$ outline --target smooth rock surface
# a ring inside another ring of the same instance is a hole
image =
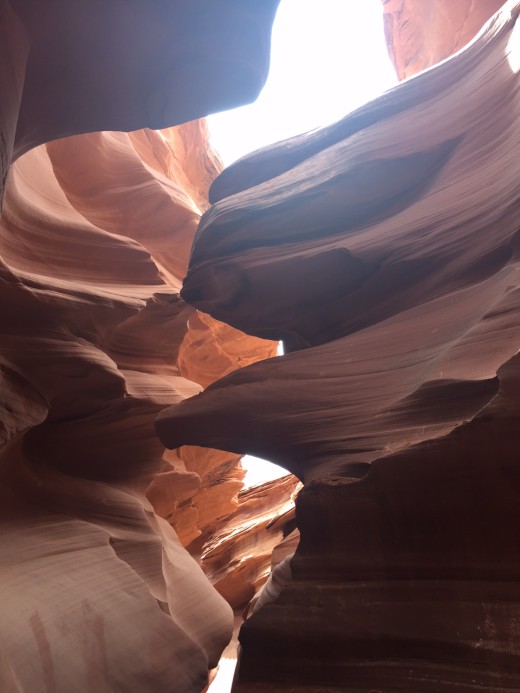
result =
[[[166,445],[199,444],[265,457],[285,466],[305,482],[295,509],[302,540],[291,563],[293,579],[276,600],[256,612],[241,630],[242,653],[237,691],[332,688],[346,691],[423,692],[516,691],[520,686],[520,595],[517,587],[520,552],[516,530],[519,521],[518,434],[520,307],[518,212],[520,4],[509,1],[469,46],[442,64],[411,79],[332,126],[261,150],[231,166],[212,186],[212,205],[199,226],[182,295],[187,301],[238,328],[265,337],[283,339],[287,354],[237,371],[158,415],[157,428]]]
[[[2,692],[147,691],[201,692],[232,633],[233,613],[184,546],[208,534],[216,521],[236,511],[244,473],[237,455],[187,448],[166,456],[152,423],[161,408],[200,391],[203,385],[246,363],[274,355],[276,345],[251,338],[189,308],[179,295],[196,226],[208,203],[208,187],[222,166],[209,144],[204,120],[154,132],[137,128],[167,126],[254,98],[264,81],[268,68],[270,28],[277,0],[246,8],[233,0],[191,2],[33,2],[29,0],[0,0],[0,200],[4,200],[0,226],[0,460],[1,589],[4,599],[0,631],[0,688]],[[136,132],[100,132],[72,137],[63,136],[109,128]]]
[[[382,0],[384,11],[385,32],[389,53],[394,63],[398,77],[403,80],[449,57],[464,47],[480,30],[486,21],[503,6],[503,0],[431,0],[426,3],[415,0]]]
[[[132,143],[134,137],[174,152],[160,132],[131,135],[108,133],[63,140],[31,151],[15,164],[10,173],[0,225],[2,316],[3,443],[1,480],[3,593],[7,595],[2,628],[2,690],[57,690],[83,689],[153,691],[160,687],[183,691],[200,691],[205,684],[208,666],[214,666],[231,633],[232,613],[182,546],[170,525],[156,516],[144,493],[153,476],[163,468],[180,479],[175,490],[190,500],[202,489],[201,477],[180,464],[176,472],[162,456],[163,448],[154,435],[153,417],[166,404],[200,391],[200,386],[182,376],[176,360],[192,311],[178,296],[182,266],[187,260],[190,233],[200,212],[182,176],[153,169],[138,155]],[[165,219],[178,220],[179,251],[156,262],[152,254]],[[143,233],[134,241],[132,229],[146,229],[139,217],[154,208],[157,228],[150,236],[150,250]],[[166,515],[174,510],[177,496],[163,488],[161,474],[153,482],[168,499]],[[223,483],[220,494],[229,505],[237,489]],[[194,512],[187,534],[199,534],[199,516]],[[119,179],[119,188],[102,180],[109,171]],[[213,474],[217,476],[220,453],[214,453]],[[200,125],[199,144],[208,145]],[[118,208],[135,210],[127,219]],[[96,193],[100,200],[89,208]]]
[[[3,0],[3,4],[10,5],[25,27],[31,45],[17,130],[16,145],[19,152],[26,151],[28,147],[67,135],[104,130],[132,131],[143,127],[162,128],[188,121],[215,111],[240,105],[256,98],[266,78],[269,64],[270,29],[279,0],[265,0],[261,3],[244,3],[239,0],[175,0],[170,2],[135,0],[126,3],[83,0],[58,0],[44,5],[38,0]]]

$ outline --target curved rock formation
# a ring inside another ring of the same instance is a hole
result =
[[[260,151],[226,170],[212,185],[212,202],[198,231],[183,296],[214,317],[188,306],[179,294],[199,216],[208,208],[208,186],[220,169],[201,121],[158,132],[104,132],[57,139],[76,132],[167,126],[245,100],[258,91],[267,70],[269,28],[278,1],[198,0],[109,2],[0,0],[0,197],[6,187],[0,230],[1,343],[0,348],[0,480],[2,621],[0,627],[0,689],[9,693],[74,690],[199,693],[231,633],[233,613],[183,546],[187,546],[231,605],[242,608],[254,594],[270,563],[280,565],[242,633],[241,691],[264,690],[437,691],[516,691],[520,689],[518,491],[519,316],[517,180],[518,138],[519,4],[510,1],[470,48],[330,127]],[[404,76],[456,51],[497,7],[495,1],[427,5],[389,1],[385,6],[393,59]],[[282,462],[305,482],[295,513],[302,540],[292,560],[297,540],[291,499],[296,483],[291,477],[241,493],[240,453],[247,451]],[[419,47],[406,37],[416,17],[433,32]],[[285,341],[288,355],[274,360],[274,346],[241,331]],[[157,413],[171,403],[156,424],[167,444],[181,447],[166,455],[152,424]],[[449,6],[453,30],[437,30]]]
[[[226,608],[205,586],[205,579],[165,522],[157,519],[143,497],[148,477],[160,464],[162,448],[154,438],[152,423],[154,413],[174,398],[198,391],[196,386],[173,372],[162,374],[141,356],[147,343],[126,328],[130,320],[146,322],[145,313],[161,303],[164,324],[172,329],[190,312],[163,280],[147,249],[120,233],[124,229],[92,224],[67,197],[67,165],[58,150],[68,146],[77,172],[78,150],[88,140],[93,151],[101,140],[108,154],[124,150],[131,156],[130,136],[108,134],[31,151],[14,165],[7,188],[0,237],[2,260],[2,354],[10,374],[17,376],[2,406],[15,414],[19,426],[7,431],[2,460],[3,592],[9,606],[2,623],[3,656],[1,690],[70,690],[72,679],[79,688],[106,690],[128,686],[129,675],[137,690],[153,690],[178,677],[180,690],[201,690],[208,658],[215,663],[232,622]],[[129,197],[138,204],[147,187],[134,180]],[[214,626],[201,628],[206,609],[216,610]],[[157,186],[156,197],[161,200],[161,182],[149,173],[148,180]],[[199,594],[192,593],[192,580],[200,582]],[[21,582],[20,565],[24,564],[26,579]],[[79,170],[86,181],[87,164]],[[185,660],[191,662],[191,670],[184,671]],[[182,574],[192,575],[188,584]],[[140,370],[134,365],[140,355]]]
[[[256,97],[266,78],[269,64],[269,34],[279,0],[244,5],[240,0],[175,0],[171,2],[134,0],[129,3],[56,0],[44,5],[37,0],[0,0],[0,81],[3,97],[0,109],[0,198],[13,151],[18,156],[39,144],[68,135],[105,130],[135,130],[143,127],[164,128],[244,103]]]
[[[247,336],[188,307],[179,295],[195,228],[208,203],[208,186],[222,166],[210,147],[203,120],[161,131],[103,132],[59,139],[32,149],[35,144],[74,133],[107,128],[127,129],[168,125],[249,99],[259,90],[267,72],[270,26],[278,0],[247,6],[233,0],[185,2],[56,2],[43,4],[29,0],[0,0],[0,176],[4,193],[0,232],[0,283],[2,338],[0,346],[0,428],[1,586],[4,602],[0,632],[0,689],[5,692],[136,691],[200,692],[231,635],[233,613],[183,546],[207,534],[222,518],[237,510],[243,472],[236,454],[186,448],[166,456],[153,428],[154,416],[165,406],[199,392],[202,386],[242,365],[274,355],[276,346]]]
[[[216,203],[201,220],[182,294],[187,301],[218,318],[258,336],[284,340],[288,354],[237,371],[159,415],[156,427],[166,445],[198,444],[265,457],[285,466],[305,482],[295,510],[302,540],[292,563],[293,580],[276,601],[257,611],[243,628],[239,690],[317,690],[320,685],[348,691],[514,691],[520,688],[519,620],[520,616],[518,523],[520,506],[518,393],[520,314],[518,208],[520,3],[509,1],[468,48],[438,66],[402,84],[333,126],[266,148],[234,164],[215,181],[210,198]]]
[[[382,0],[384,11],[385,32],[389,53],[394,63],[399,79],[405,79],[449,57],[464,47],[476,34],[490,17],[502,7],[503,0],[476,0],[432,0],[426,3],[415,0]]]
[[[30,50],[27,60],[16,138],[18,151],[26,151],[28,147],[66,135],[102,130],[133,130],[144,127],[162,128],[194,119],[209,112],[233,107],[254,99],[265,81],[269,60],[269,34],[279,0],[245,4],[239,0],[176,0],[172,2],[133,0],[129,3],[79,1],[71,3],[63,0],[43,5],[37,0],[2,0],[8,11],[10,5],[23,24]]]
[[[295,524],[294,498],[302,486],[291,474],[287,476],[243,491],[238,496],[238,507],[232,516],[226,519],[225,525],[218,531],[214,532],[205,546],[201,558],[202,567],[218,591],[235,610],[243,610],[267,580],[272,564],[279,563],[289,552],[293,553],[298,541],[297,531],[291,532]]]
[[[192,235],[204,203],[204,187],[219,168],[210,155],[204,126],[197,122],[167,132],[105,133],[60,140],[29,152],[12,167],[0,227],[2,262],[2,327],[3,429],[2,480],[4,591],[10,609],[2,625],[4,665],[0,680],[2,690],[38,690],[43,683],[51,690],[70,690],[71,675],[80,689],[171,690],[200,691],[206,680],[208,663],[214,667],[231,634],[232,614],[165,522],[155,515],[144,493],[153,477],[148,494],[160,513],[169,518],[185,544],[200,535],[214,520],[235,510],[243,473],[236,455],[185,449],[176,456],[161,460],[163,448],[154,435],[153,418],[163,406],[199,391],[201,385],[186,378],[179,358],[184,340],[192,341],[190,322],[196,315],[178,296]],[[196,320],[196,333],[208,356],[214,354],[213,372],[219,376],[238,366],[236,355],[225,345],[238,333],[203,316]],[[274,354],[274,346],[244,337],[251,360]],[[189,141],[194,152],[183,161],[182,141]],[[20,585],[20,566],[25,564],[27,580]]]

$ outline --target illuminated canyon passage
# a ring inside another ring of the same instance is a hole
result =
[[[336,122],[257,150],[225,168],[210,142],[205,115],[254,101],[268,77],[271,29],[280,0],[142,0],[93,2],[85,0],[0,0],[0,292],[0,471],[1,568],[0,693],[203,693],[244,612],[234,692],[298,693],[512,693],[520,690],[520,170],[520,3],[489,0],[381,0],[387,46],[400,83]],[[242,454],[268,459],[287,470],[287,475],[244,490]]]

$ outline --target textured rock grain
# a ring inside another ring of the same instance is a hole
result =
[[[235,511],[243,473],[237,455],[189,448],[166,455],[154,432],[153,417],[165,406],[199,392],[203,384],[241,366],[235,340],[243,343],[246,363],[273,355],[275,346],[244,335],[186,306],[179,293],[197,223],[208,204],[208,187],[222,166],[209,145],[204,120],[158,131],[74,133],[171,125],[253,97],[267,76],[270,25],[277,2],[247,7],[233,1],[97,3],[0,0],[0,199],[4,200],[0,226],[0,444],[1,589],[4,600],[0,630],[0,691],[69,693],[74,690],[199,693],[232,633],[233,612],[183,546],[208,533],[215,520]],[[197,342],[200,352],[190,361],[187,345]]]
[[[283,339],[289,354],[236,371],[158,416],[158,431],[168,446],[191,443],[258,455],[281,463],[306,483],[295,508],[301,541],[291,565],[293,580],[275,601],[258,610],[241,630],[242,654],[238,691],[329,686],[348,691],[515,691],[520,687],[518,567],[520,556],[516,531],[520,501],[518,470],[518,346],[520,338],[520,305],[518,211],[520,5],[509,1],[469,46],[441,64],[411,79],[332,126],[264,149],[232,165],[212,186],[213,207],[205,214],[198,230],[182,295],[200,309],[256,335]],[[458,35],[442,44],[453,48],[473,23],[453,16]]]
[[[208,475],[222,479],[215,516],[231,512],[242,474],[237,457],[204,450],[206,472],[195,472],[179,458],[162,459],[163,448],[154,434],[153,417],[163,406],[200,391],[200,385],[182,376],[176,360],[193,311],[177,296],[191,236],[200,211],[183,176],[151,168],[137,153],[132,141],[145,139],[159,150],[175,132],[124,134],[111,133],[81,136],[37,148],[20,158],[10,172],[0,230],[2,262],[2,364],[4,421],[2,463],[3,589],[10,607],[2,626],[5,690],[13,677],[22,690],[35,690],[43,680],[59,691],[70,690],[71,675],[78,686],[95,685],[98,690],[155,690],[175,684],[178,691],[199,691],[204,685],[208,664],[215,665],[231,631],[232,614],[165,521],[156,516],[144,493],[153,478],[149,496],[187,542],[200,534],[212,513],[202,517],[197,508]],[[178,238],[176,253],[168,249],[157,262],[153,254],[167,238],[169,225]],[[175,509],[179,501],[192,508],[189,520]],[[20,564],[28,565],[27,580],[20,584]],[[271,347],[258,343],[258,356],[269,354]],[[153,210],[154,230],[142,219]],[[201,148],[207,147],[203,129],[198,130]],[[108,174],[118,178],[119,186],[104,179]],[[134,210],[126,218],[119,210]]]
[[[426,3],[415,0],[382,0],[384,11],[385,31],[389,52],[400,79],[405,79],[449,57],[464,47],[480,30],[485,22],[503,6],[502,0],[432,0]]]

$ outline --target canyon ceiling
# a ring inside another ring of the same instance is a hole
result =
[[[202,691],[233,631],[234,614],[246,608],[276,565],[240,634],[242,650],[234,691],[462,693],[520,691],[520,185],[520,3],[489,0],[382,0],[388,48],[402,83],[337,123],[257,151],[225,169],[210,145],[204,115],[255,99],[268,74],[270,31],[279,0],[66,1],[0,0],[0,272],[1,312],[0,373],[0,493],[1,553],[0,692],[22,693]],[[244,492],[240,456],[246,452],[272,459],[293,474]],[[276,357],[277,340],[283,340],[287,354]]]

